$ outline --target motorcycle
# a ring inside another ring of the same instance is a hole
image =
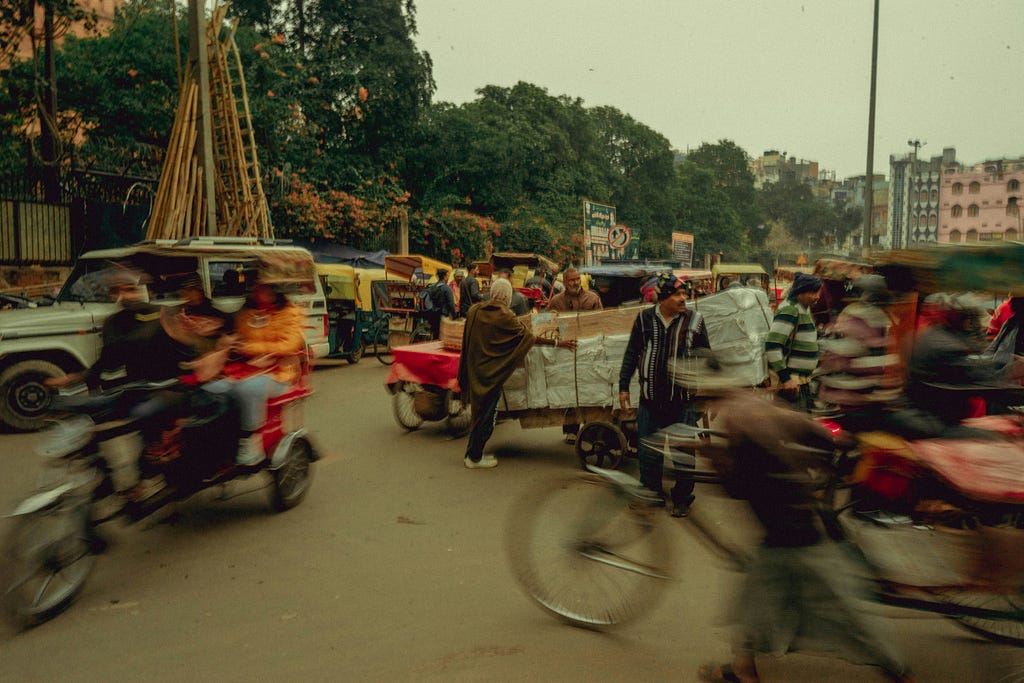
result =
[[[235,464],[238,442],[238,410],[227,400],[173,380],[157,383],[133,382],[94,395],[66,394],[54,398],[54,409],[64,414],[42,436],[37,449],[50,475],[35,494],[22,501],[11,514],[14,526],[4,546],[9,574],[1,597],[11,617],[22,627],[36,626],[63,612],[82,591],[97,558],[107,545],[97,531],[98,525],[119,517],[138,522],[174,502],[184,501],[201,490],[265,472],[272,476],[271,503],[278,512],[293,508],[303,500],[311,483],[311,464],[319,458],[302,424],[301,404],[311,393],[307,372],[292,390],[267,402],[267,420],[257,433],[262,437],[266,458],[255,466]],[[130,418],[130,411],[156,392],[176,392],[184,404],[155,443],[146,444],[139,466],[164,484],[140,496],[137,489],[117,489],[113,466],[103,444],[140,430],[140,421]]]

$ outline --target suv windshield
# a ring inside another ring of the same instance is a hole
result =
[[[197,272],[198,263],[194,257],[167,257],[140,253],[116,261],[98,258],[84,258],[79,260],[58,296],[59,301],[93,302],[106,303],[110,302],[106,279],[107,275],[112,268],[122,267],[137,270],[143,274],[150,301],[177,300],[177,288],[183,276]]]

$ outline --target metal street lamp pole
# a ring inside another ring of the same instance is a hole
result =
[[[864,193],[864,220],[862,240],[862,256],[866,258],[870,255],[871,239],[871,225],[873,198],[873,165],[876,89],[879,10],[879,0],[874,0],[873,7],[873,24],[869,109],[866,175]]]

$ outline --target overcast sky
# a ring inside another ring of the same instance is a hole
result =
[[[545,88],[549,94],[582,98],[586,106],[611,105],[665,136],[680,151],[724,138],[734,141],[754,157],[771,148],[835,171],[838,179],[865,173],[873,2],[861,0],[416,0],[419,48],[431,54],[437,90],[434,101],[467,102],[485,85],[511,86],[522,80]],[[921,157],[941,154],[943,146],[956,147],[958,159],[968,163],[1006,156],[1024,156],[1024,0],[881,0],[874,170],[888,175],[888,156],[909,152],[908,138],[922,141]]]

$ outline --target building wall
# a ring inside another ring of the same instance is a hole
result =
[[[123,5],[124,0],[78,0],[78,5],[89,12],[94,12],[97,19],[96,28],[100,33],[105,32],[112,23],[116,9]],[[31,37],[27,35],[21,41],[15,54],[16,59],[23,60],[31,58],[32,54]],[[44,18],[44,12],[42,6],[37,4],[35,8],[35,33],[41,47]],[[67,32],[80,37],[87,34],[83,23],[75,23],[67,29]],[[1,69],[6,65],[0,64]]]
[[[941,178],[940,195],[938,241],[944,243],[986,242],[1004,240],[1020,240],[1024,231],[1020,206],[1024,195],[1024,163],[1023,159],[986,162],[965,169],[955,166],[946,169]]]

